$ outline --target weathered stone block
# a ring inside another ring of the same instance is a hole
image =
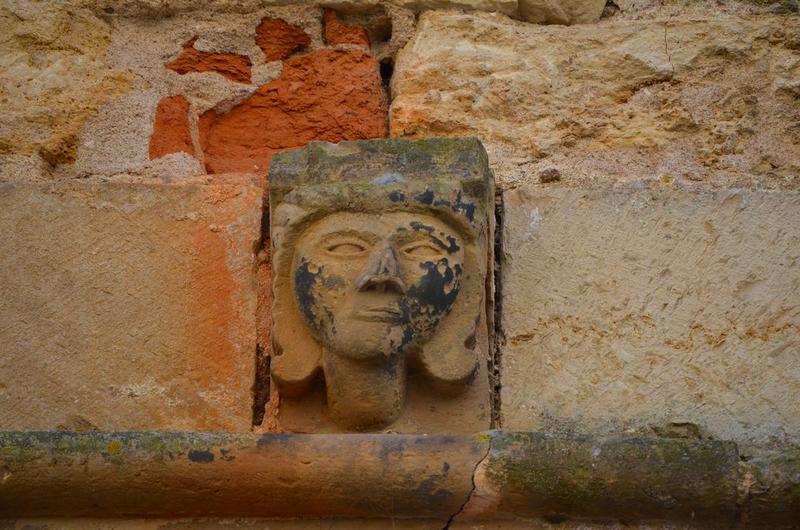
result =
[[[534,428],[587,430],[597,432],[652,429],[663,435],[706,436],[743,442],[766,443],[800,435],[800,414],[795,397],[800,395],[800,364],[796,361],[800,344],[800,193],[693,189],[672,185],[640,183],[583,190],[527,187],[505,193],[502,268],[502,325],[506,343],[502,350],[502,427],[513,431]]]
[[[519,14],[522,19],[531,22],[553,24],[581,24],[598,22],[606,4],[606,0],[519,0]]]
[[[493,182],[484,150],[475,138],[346,142],[337,145],[315,142],[300,150],[280,154],[274,159],[270,174],[271,239],[273,244],[273,337],[275,348],[271,374],[281,391],[280,416],[285,428],[307,432],[338,430],[376,430],[390,428],[395,432],[472,432],[489,427],[490,418],[487,370],[489,355],[487,312],[493,228]]]
[[[639,180],[643,176],[705,182],[723,186],[758,185],[773,188],[797,188],[800,152],[796,123],[800,120],[797,89],[800,84],[800,67],[797,50],[800,45],[800,19],[796,16],[719,17],[624,21],[569,27],[532,25],[485,13],[428,12],[421,15],[415,36],[399,54],[392,80],[391,135],[397,137],[423,137],[433,135],[477,135],[486,147],[500,188],[519,185],[545,169],[556,168],[569,185],[582,185],[595,179],[607,181]]]
[[[0,287],[0,430],[90,429],[117,430],[245,430],[251,426],[251,386],[254,382],[256,297],[254,247],[260,236],[262,190],[245,177],[220,181],[187,183],[178,185],[75,181],[52,184],[0,184]]]
[[[99,107],[130,89],[133,78],[130,74],[109,64],[106,55],[111,36],[110,26],[86,10],[66,8],[62,2],[32,1],[5,3],[0,7],[0,25],[4,34],[0,47],[0,96],[3,102],[3,111],[0,115],[0,158],[8,155],[39,156],[51,165],[74,162],[77,155],[79,133],[85,122]]]

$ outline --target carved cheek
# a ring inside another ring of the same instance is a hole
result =
[[[460,263],[451,265],[446,257],[436,262],[424,262],[419,264],[422,273],[414,284],[410,287],[404,304],[408,312],[408,317],[417,332],[429,332],[436,326],[441,318],[451,310],[460,289],[462,270]]]
[[[318,306],[319,302],[318,298],[317,285],[319,281],[320,273],[319,267],[311,262],[305,257],[301,257],[294,270],[293,276],[294,292],[298,307],[308,324],[314,328],[318,328]]]

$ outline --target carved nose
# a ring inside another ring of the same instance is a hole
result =
[[[361,275],[357,281],[357,287],[359,291],[373,291],[380,292],[393,291],[404,295],[406,288],[399,274],[399,267],[397,259],[393,249],[386,245],[371,257],[366,269]]]

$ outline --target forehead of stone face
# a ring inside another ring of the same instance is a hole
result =
[[[273,156],[270,172],[270,202],[273,213],[283,202],[295,205],[306,211],[315,210],[323,214],[341,210],[373,212],[398,211],[435,211],[443,217],[452,219],[472,232],[479,232],[485,221],[491,198],[491,175],[485,150],[477,138],[431,138],[419,140],[390,139],[334,143],[312,142],[302,149],[283,152]]]

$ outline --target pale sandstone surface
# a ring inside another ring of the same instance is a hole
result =
[[[502,427],[506,430],[561,430],[598,433],[635,431],[663,435],[706,436],[748,444],[792,443],[800,433],[800,414],[795,401],[800,392],[800,366],[797,362],[800,328],[800,197],[797,193],[735,189],[714,191],[671,184],[639,182],[580,190],[560,187],[545,188],[532,186],[505,192],[502,256]]]
[[[21,179],[32,179],[48,165],[73,162],[77,153],[78,135],[85,121],[104,103],[130,90],[133,78],[128,71],[110,66],[104,55],[111,39],[109,27],[87,10],[71,12],[52,2],[5,2],[0,8],[0,99],[4,111],[0,115],[0,158],[12,155],[34,159],[34,171],[21,175]],[[13,159],[3,161],[3,165],[15,165]],[[6,168],[1,173],[11,172]]]
[[[75,5],[88,8],[99,14],[116,14],[124,16],[154,18],[196,11],[223,13],[248,13],[263,7],[281,6],[294,4],[317,5],[352,11],[368,11],[381,4],[406,8],[418,13],[428,10],[447,9],[470,11],[496,12],[533,23],[576,24],[596,22],[600,17],[610,16],[620,11],[629,16],[650,17],[668,11],[674,11],[686,14],[735,12],[752,14],[761,13],[786,13],[797,12],[797,0],[616,0],[604,11],[607,3],[603,0],[306,0],[181,0],[166,2],[159,0],[76,0]]]
[[[251,424],[251,387],[254,381],[256,288],[254,247],[260,236],[262,192],[247,176],[205,182],[205,177],[182,185],[74,181],[49,184],[0,183],[0,246],[10,250],[0,255],[0,336],[4,351],[0,359],[0,430],[247,430]]]
[[[415,36],[399,54],[392,82],[391,136],[478,135],[486,145],[500,187],[505,188],[536,180],[539,172],[552,167],[560,171],[564,186],[586,185],[593,180],[627,181],[644,177],[696,180],[715,186],[755,186],[797,189],[800,169],[800,16],[715,17],[711,12],[702,19],[673,18],[639,21],[602,21],[598,24],[569,27],[528,25],[499,15],[436,11],[422,14]]]
[[[645,19],[678,17],[691,18],[706,18],[712,15],[721,16],[737,15],[744,16],[763,14],[786,14],[797,13],[800,7],[796,0],[650,0],[613,0],[613,4],[608,3],[603,18]]]
[[[598,22],[606,4],[606,0],[519,0],[519,18],[528,22],[552,24],[580,24]]]

